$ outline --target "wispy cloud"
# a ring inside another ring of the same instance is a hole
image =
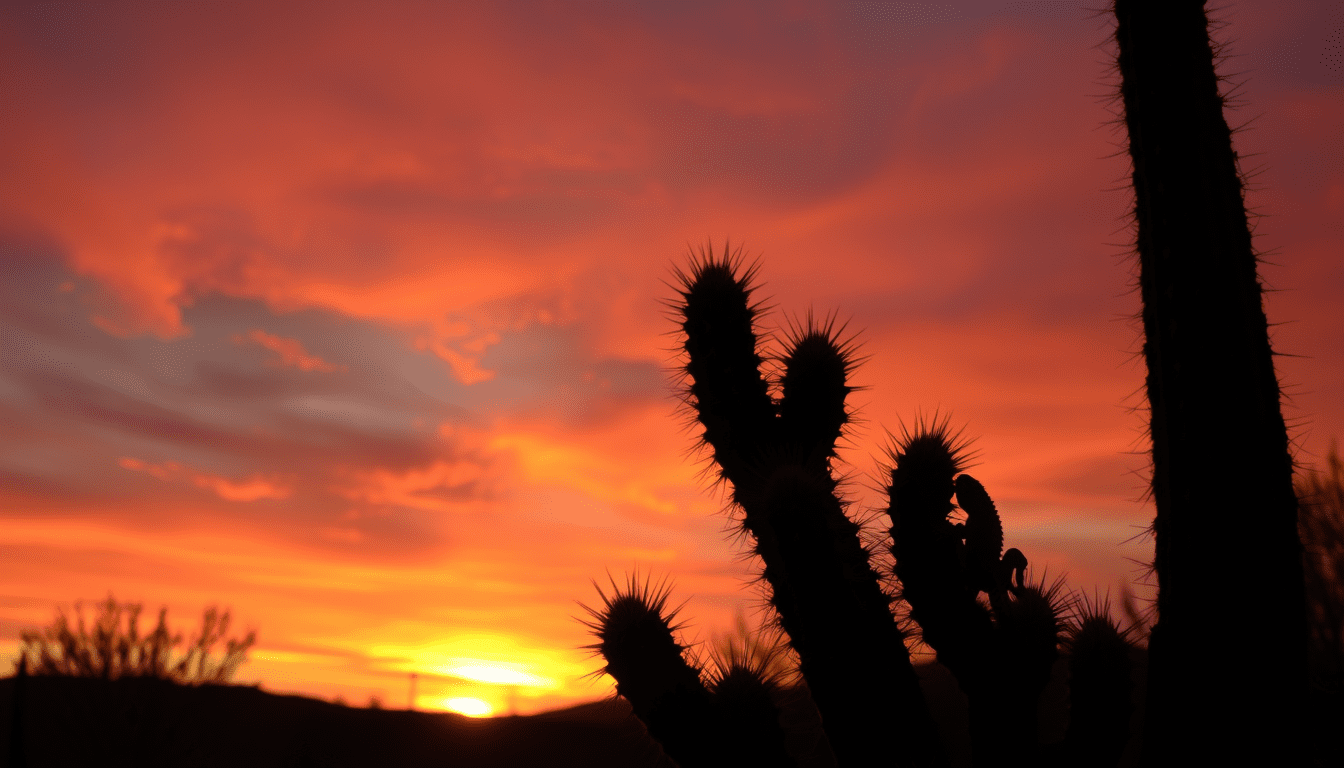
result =
[[[275,353],[275,357],[270,361],[271,365],[295,367],[302,371],[328,372],[349,370],[346,366],[333,364],[307,353],[300,341],[271,334],[259,329],[253,329],[245,335],[239,334],[232,337],[236,343],[252,342]]]

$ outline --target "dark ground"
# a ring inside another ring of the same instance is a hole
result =
[[[352,708],[304,697],[277,695],[244,686],[181,687],[155,680],[134,679],[110,682],[68,678],[27,678],[22,713],[25,768],[134,765],[138,768],[209,766],[360,768],[434,767],[492,768],[544,766],[575,767],[672,766],[621,699],[529,716],[474,719],[452,714]],[[965,700],[946,671],[936,665],[919,667],[925,690],[955,765],[968,765]],[[810,767],[829,764],[814,713],[804,700],[785,714],[792,733],[790,749]],[[1063,737],[1065,687],[1060,673],[1042,698],[1042,741],[1051,743]],[[0,680],[0,763],[13,766],[14,677]],[[1133,739],[1124,762],[1133,765],[1139,743]],[[1136,664],[1135,679],[1143,680],[1143,669]]]
[[[324,767],[469,766],[485,768],[512,766],[654,766],[667,764],[623,702],[610,701],[530,716],[474,719],[454,714],[353,708],[298,696],[275,695],[247,686],[182,687],[155,680],[133,679],[110,682],[55,677],[27,679],[23,715],[23,743],[27,768],[55,766],[135,766]],[[15,679],[0,680],[0,758],[14,764],[11,737]]]

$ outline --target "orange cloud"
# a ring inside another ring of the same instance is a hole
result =
[[[349,484],[338,491],[347,498],[377,505],[399,505],[414,509],[449,512],[475,506],[480,485],[489,480],[486,466],[469,460],[454,461],[438,460],[427,466],[398,471],[379,469],[351,472]]]
[[[417,349],[427,349],[448,364],[455,378],[465,386],[489,381],[495,378],[495,372],[480,367],[480,352],[492,342],[497,342],[499,338],[495,333],[463,345],[466,349],[462,351],[451,348],[445,341],[429,336],[424,336],[416,340],[415,345]]]
[[[255,501],[261,499],[284,499],[290,495],[291,489],[268,479],[256,477],[241,481],[232,481],[224,478],[196,472],[191,479],[200,487],[212,490],[221,498],[230,501]]]
[[[193,470],[178,462],[168,461],[161,464],[152,464],[133,457],[122,457],[117,461],[121,467],[133,471],[142,472],[163,481],[178,479],[189,481],[198,487],[212,491],[220,498],[229,501],[248,502],[263,499],[284,499],[291,495],[292,489],[272,478],[257,476],[238,481]]]
[[[303,371],[316,371],[327,372],[348,370],[347,366],[331,364],[316,356],[308,354],[298,340],[270,334],[258,329],[253,329],[246,336],[240,335],[233,336],[235,343],[243,343],[249,340],[276,353],[277,357],[270,361],[270,365],[293,367]]]
[[[166,480],[171,476],[179,473],[182,468],[179,463],[170,461],[159,465],[154,465],[132,457],[122,457],[117,461],[121,467],[133,471],[143,472],[160,480]]]

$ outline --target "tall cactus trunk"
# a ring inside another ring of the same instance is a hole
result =
[[[1152,635],[1145,750],[1147,764],[1181,764],[1198,756],[1200,764],[1294,764],[1284,753],[1297,747],[1295,724],[1305,689],[1305,629],[1303,582],[1290,455],[1235,152],[1224,116],[1203,4],[1197,0],[1116,0],[1118,58],[1133,174],[1153,463],[1154,529],[1159,618]]]

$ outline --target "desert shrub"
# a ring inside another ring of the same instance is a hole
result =
[[[1309,659],[1314,683],[1328,690],[1339,691],[1344,688],[1344,464],[1340,458],[1337,445],[1332,445],[1324,469],[1314,469],[1299,478],[1297,491],[1300,502],[1298,524],[1303,547],[1303,560],[1307,602],[1309,641]]]
[[[141,603],[120,603],[110,595],[98,607],[92,621],[86,621],[82,603],[77,603],[72,617],[61,607],[51,624],[40,630],[21,632],[22,646],[16,663],[26,660],[28,673],[37,676],[62,676],[110,679],[138,677],[162,679],[185,685],[229,682],[256,641],[256,631],[249,631],[244,638],[225,638],[230,622],[230,613],[211,606],[204,610],[201,629],[179,653],[185,639],[168,628],[165,608],[160,609],[155,627],[147,634],[140,634]],[[213,656],[212,651],[223,640],[223,655]]]

